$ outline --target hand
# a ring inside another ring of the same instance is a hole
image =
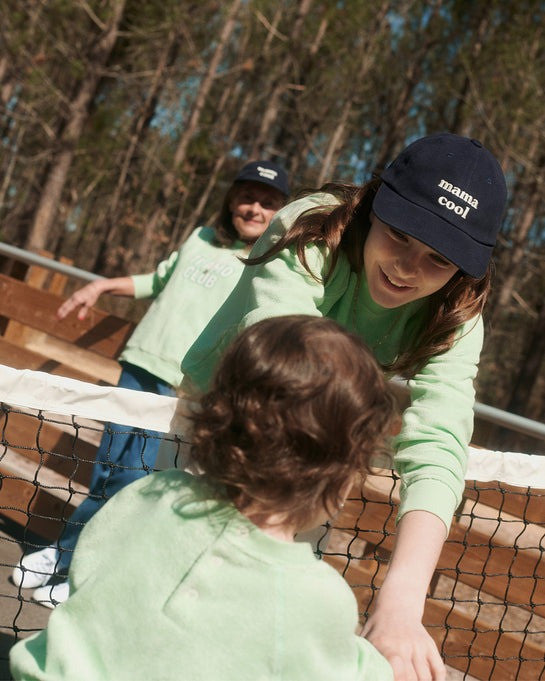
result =
[[[103,291],[98,281],[93,281],[71,295],[57,310],[57,317],[62,320],[72,311],[79,308],[77,316],[79,320],[84,320],[89,311],[95,304]]]
[[[446,681],[446,670],[435,643],[420,621],[410,613],[406,613],[397,608],[389,614],[384,610],[378,608],[371,614],[364,627],[362,633],[379,651],[388,661],[392,667],[395,681]]]
[[[438,517],[426,511],[414,511],[405,514],[398,524],[395,543],[386,576],[377,597],[375,607],[363,629],[363,634],[386,658],[393,668],[395,681],[445,681],[446,671],[436,645],[422,624],[426,593],[446,535],[446,528]]]
[[[77,316],[79,320],[84,320],[89,311],[97,302],[100,296],[104,293],[109,293],[118,296],[132,297],[135,295],[134,280],[130,277],[121,277],[117,278],[100,278],[88,284],[74,293],[57,309],[57,317],[62,320],[72,311],[79,308]]]

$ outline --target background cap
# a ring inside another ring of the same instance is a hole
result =
[[[258,182],[273,187],[286,196],[289,196],[289,186],[287,172],[280,166],[270,161],[260,160],[248,163],[242,168],[234,180],[235,182],[250,181]]]
[[[465,273],[478,279],[485,274],[503,217],[507,196],[505,179],[498,161],[479,141],[449,133],[440,133],[419,139],[406,147],[382,174],[382,183],[373,201],[373,211],[381,221],[425,243],[459,267]]]

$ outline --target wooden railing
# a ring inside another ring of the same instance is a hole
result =
[[[116,358],[135,326],[131,322],[94,308],[85,320],[78,320],[74,313],[62,321],[56,317],[56,311],[64,299],[62,295],[67,278],[60,274],[52,274],[38,266],[30,266],[25,275],[25,281],[0,273],[0,363],[18,369],[31,369],[98,384],[116,384],[120,369]],[[84,429],[78,443],[77,462],[74,457],[74,440],[58,425],[45,420],[40,430],[38,449],[34,438],[35,426],[29,427],[29,417],[14,411],[2,415],[2,439],[5,451],[0,450],[0,474],[2,478],[2,515],[51,540],[58,536],[62,521],[85,496],[101,432]],[[77,494],[66,494],[69,487],[76,490]],[[33,481],[39,468],[39,481]]]

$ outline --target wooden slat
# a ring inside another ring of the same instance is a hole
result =
[[[12,520],[21,526],[50,541],[57,540],[65,524],[64,518],[69,518],[77,503],[84,498],[75,494],[68,503],[49,491],[38,487],[19,475],[15,475],[10,468],[3,468],[0,461],[0,474],[2,481],[2,486],[0,494],[0,514]]]
[[[90,479],[100,433],[88,432],[82,429],[76,441],[71,433],[66,432],[52,423],[45,421],[40,421],[35,417],[13,411],[1,414],[0,423],[0,435],[4,446],[8,446],[33,462],[34,468],[39,463],[66,477],[72,478],[75,482],[87,485]],[[95,441],[89,442],[85,440],[87,435],[92,436]],[[0,455],[4,449],[0,446]]]
[[[78,320],[75,314],[71,314],[66,320],[57,320],[56,311],[64,299],[52,293],[37,290],[5,275],[0,274],[0,315],[24,324],[81,347],[92,350],[98,354],[110,358],[115,358],[124,346],[135,325],[122,319],[93,308],[85,320]]]
[[[545,616],[545,568],[541,547],[544,530],[541,526],[523,525],[507,514],[502,515],[504,522],[498,526],[497,521],[487,519],[496,517],[498,512],[482,504],[470,503],[473,514],[479,518],[462,516],[459,521],[453,523],[448,539],[443,548],[438,564],[438,574],[452,574],[461,582],[501,600],[519,604],[539,615]],[[356,534],[359,540],[375,545],[388,552],[392,551],[394,542],[396,509],[389,505],[389,497],[394,504],[398,499],[396,489],[389,495],[393,484],[391,479],[370,477],[363,488],[363,494],[374,501],[365,507],[360,500],[353,499],[346,502],[343,510],[334,521],[334,527],[346,533],[346,549]],[[350,496],[360,494],[360,488],[355,488]],[[514,549],[515,541],[518,548]]]
[[[66,377],[91,383],[96,383],[100,385],[112,385],[106,381],[98,380],[89,374],[62,363],[49,358],[44,355],[11,342],[0,336],[0,363],[18,370],[28,369]]]
[[[0,469],[3,475],[23,481],[40,490],[44,491],[64,503],[69,504],[73,507],[78,506],[89,491],[87,487],[63,476],[45,466],[38,466],[33,462],[19,453],[7,447],[0,457]]]
[[[478,483],[478,489],[474,489],[474,483],[466,484],[465,498],[471,499],[492,507],[499,509],[509,514],[523,518],[532,523],[543,523],[544,519],[543,509],[545,502],[545,490],[532,488],[531,493],[524,488],[502,484],[501,488],[495,481],[490,483]]]
[[[539,678],[543,665],[543,647],[529,638],[523,643],[523,633],[498,632],[497,627],[498,622],[490,622],[485,619],[474,621],[474,617],[463,609],[463,605],[452,607],[451,603],[428,599],[423,620],[426,627],[438,646],[443,652],[447,664],[462,671],[467,671],[476,678],[494,681],[505,681],[514,677],[519,667],[519,657],[524,657],[529,661],[520,663],[519,681],[529,681]],[[344,559],[334,556],[326,556],[325,560],[339,571],[344,573],[345,579],[353,588],[360,612],[366,612],[373,593],[370,587],[371,583],[376,587],[381,586],[386,568],[372,560],[351,560],[347,570]],[[493,656],[497,658],[514,658],[512,659],[497,659],[494,665]],[[448,630],[445,629],[445,621],[448,625]],[[467,659],[471,653],[471,661]]]

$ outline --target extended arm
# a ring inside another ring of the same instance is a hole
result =
[[[446,674],[444,665],[434,642],[422,624],[422,620],[427,590],[445,539],[445,525],[437,516],[425,511],[411,511],[403,516],[398,525],[395,545],[386,577],[380,591],[373,611],[363,629],[363,634],[388,660],[394,669],[395,681],[444,681]]]
[[[458,340],[448,352],[431,359],[426,367],[410,381],[411,405],[404,410],[402,430],[396,439],[395,465],[402,482],[400,515],[395,546],[386,579],[378,597],[375,608],[364,629],[365,634],[389,660],[394,668],[396,681],[443,681],[445,673],[437,648],[421,623],[427,590],[452,518],[453,511],[459,502],[463,489],[468,445],[473,425],[474,382],[482,339],[482,321],[470,320],[460,331]]]
[[[83,320],[102,294],[107,293],[117,296],[141,298],[155,297],[163,290],[176,266],[180,251],[174,251],[168,258],[160,263],[153,273],[121,277],[98,279],[78,290],[58,308],[57,315],[59,319],[63,319],[72,311],[79,308],[78,319]]]
[[[87,315],[90,309],[95,305],[99,298],[104,293],[109,293],[113,295],[120,296],[133,297],[135,291],[132,277],[118,277],[120,278],[102,279],[98,279],[90,283],[73,293],[57,310],[57,315],[59,319],[63,319],[72,311],[79,308],[78,313],[78,319],[83,320]]]

